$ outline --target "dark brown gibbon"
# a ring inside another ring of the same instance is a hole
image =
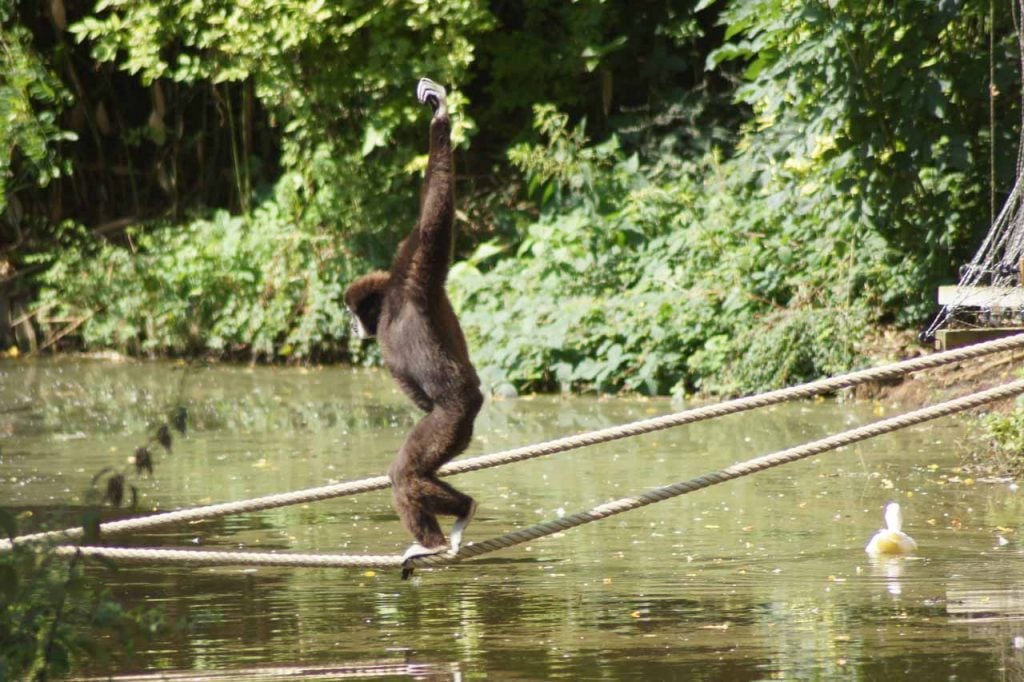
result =
[[[426,415],[412,429],[389,470],[396,511],[415,541],[405,552],[403,559],[442,552],[449,548],[436,516],[455,516],[449,549],[458,552],[464,530],[476,510],[475,501],[436,476],[437,469],[466,449],[471,439],[474,421],[483,403],[479,378],[470,360],[464,336],[445,290],[453,239],[454,205],[454,168],[445,88],[423,77],[418,83],[417,98],[434,109],[429,130],[429,158],[421,197],[418,223],[398,248],[390,272],[376,271],[356,279],[345,292],[345,303],[353,316],[357,333],[364,338],[377,336],[384,363],[398,385]]]

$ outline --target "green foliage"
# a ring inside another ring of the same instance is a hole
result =
[[[76,135],[61,128],[57,117],[71,100],[70,94],[39,54],[32,48],[30,32],[14,21],[15,0],[0,0],[0,71],[4,74],[0,82],[0,213],[5,209],[8,193],[24,185],[37,184],[42,186],[70,170],[68,161],[59,154],[60,142],[76,140]]]
[[[531,0],[524,2],[490,4],[497,25],[477,47],[478,58],[474,71],[481,86],[472,101],[487,104],[474,110],[482,131],[503,140],[520,140],[528,128],[533,105],[547,101],[576,119],[587,118],[592,132],[603,137],[620,126],[639,132],[658,128],[660,134],[699,136],[703,131],[733,119],[733,107],[717,95],[732,90],[726,81],[704,71],[703,62],[710,44],[706,33],[715,33],[713,12],[698,12],[691,0],[658,0],[639,3],[602,0]]]
[[[352,276],[385,263],[412,220],[425,157],[424,110],[410,94],[416,75],[427,74],[449,83],[470,223],[459,249],[476,253],[452,272],[453,293],[487,381],[526,389],[746,392],[844,370],[858,362],[857,340],[871,324],[913,325],[929,313],[934,285],[952,274],[990,223],[989,163],[1001,192],[1013,175],[1019,105],[1013,20],[987,2],[819,2],[810,0],[483,2],[272,0],[244,5],[228,1],[101,0],[58,35],[53,73],[99,72],[102,91],[91,101],[77,89],[74,113],[92,113],[98,167],[111,169],[121,162],[104,158],[114,132],[102,132],[101,107],[126,82],[137,90],[133,106],[106,117],[124,121],[111,157],[128,165],[149,158],[148,184],[137,186],[136,174],[101,188],[140,216],[141,195],[171,220],[98,243],[83,230],[52,228],[53,251],[22,257],[17,265],[56,263],[41,279],[46,318],[72,329],[87,347],[112,346],[135,352],[211,352],[237,358],[335,357],[349,344],[339,294]],[[23,111],[57,110],[62,96],[34,93],[25,77],[14,91]],[[527,201],[516,197],[516,180],[509,181],[508,163],[522,171]],[[44,149],[54,150],[59,128],[43,128]],[[67,196],[91,196],[81,178]],[[21,12],[27,26],[40,12]]]
[[[94,252],[66,251],[41,279],[40,305],[53,307],[51,317],[89,320],[80,335],[87,348],[114,348],[133,353],[205,353],[255,359],[330,357],[346,346],[349,325],[341,295],[345,284],[367,265],[353,260],[338,241],[293,221],[283,207],[292,206],[291,177],[284,178],[276,197],[257,207],[249,218],[222,213],[184,225],[129,230],[134,252],[107,244]]]
[[[97,4],[95,12],[70,28],[79,41],[88,41],[96,61],[114,63],[146,84],[164,80],[182,84],[252,82],[256,98],[269,115],[270,125],[280,129],[281,162],[285,170],[297,173],[308,209],[303,220],[346,231],[383,230],[394,235],[394,222],[408,220],[415,206],[409,172],[423,167],[424,134],[410,135],[410,124],[423,121],[423,109],[412,96],[416,76],[428,74],[442,82],[463,83],[474,53],[470,37],[490,26],[488,16],[479,0],[427,3],[409,0],[387,3],[273,0],[243,6],[231,1],[168,3],[161,0],[105,0]],[[448,100],[457,122],[452,136],[463,143],[474,123],[464,112],[465,96],[455,87]],[[246,159],[238,158],[250,150],[233,151],[239,184],[248,187]],[[252,126],[252,120],[235,121],[230,97],[224,101],[230,125]]]
[[[1018,458],[1024,457],[1024,409],[1018,408],[1006,414],[994,413],[988,415],[982,420],[985,436],[992,441],[993,445],[999,450],[1007,453],[1011,453]]]
[[[995,100],[996,130],[989,129],[989,58],[995,62],[995,93],[1019,90],[1015,69],[1017,44],[1009,13],[996,12],[996,27],[989,26],[989,0],[933,3],[909,0],[890,3],[735,0],[723,13],[730,41],[709,56],[709,67],[738,58],[746,63],[745,81],[736,96],[753,108],[754,116],[747,128],[741,154],[751,166],[751,182],[798,186],[807,196],[792,207],[795,211],[815,210],[817,204],[842,203],[836,217],[848,223],[861,223],[895,249],[893,287],[885,287],[892,317],[903,323],[919,322],[929,311],[933,290],[977,244],[991,222],[988,190],[989,154],[994,144],[999,187],[1011,186],[1020,113],[1012,98]],[[996,36],[995,53],[988,49],[990,27]]]
[[[669,159],[664,146],[644,145],[640,155],[623,153],[614,139],[589,148],[582,132],[548,106],[535,110],[535,126],[546,143],[514,147],[509,158],[523,170],[540,211],[536,221],[523,220],[519,237],[505,250],[517,256],[487,268],[481,259],[471,260],[453,278],[486,380],[534,389],[571,388],[733,392],[758,390],[847,370],[859,362],[858,342],[870,325],[887,322],[916,323],[930,311],[933,288],[983,235],[990,217],[987,189],[991,135],[997,134],[995,164],[1010,179],[1017,105],[999,103],[996,130],[988,130],[988,3],[822,3],[767,0],[736,0],[724,11],[727,41],[707,59],[713,69],[728,60],[744,60],[747,69],[737,96],[753,113],[727,159],[717,150],[685,161]],[[1012,91],[1014,37],[1007,17],[996,17],[996,89]]]
[[[984,456],[983,466],[987,469],[994,469],[996,474],[1020,477],[1024,474],[1024,406],[1019,398],[1014,409],[1006,413],[994,412],[984,416],[977,427],[977,439],[982,445]]]
[[[51,215],[59,215],[69,196],[82,201],[74,219],[98,228],[99,242],[85,231],[63,230],[74,238],[34,254],[20,253],[15,265],[53,266],[41,279],[40,318],[53,339],[64,334],[90,348],[110,346],[134,352],[213,352],[245,357],[320,357],[341,355],[347,343],[338,300],[342,285],[368,265],[386,265],[399,238],[414,220],[416,187],[425,161],[424,110],[410,94],[415,77],[426,73],[449,84],[456,142],[465,149],[476,126],[467,109],[469,96],[489,104],[477,110],[487,120],[490,146],[474,164],[481,167],[521,132],[516,121],[533,103],[546,96],[578,113],[591,113],[605,131],[614,107],[636,107],[641,119],[651,114],[666,83],[701,83],[704,50],[696,47],[704,31],[689,2],[672,0],[635,7],[601,1],[565,5],[555,2],[488,6],[478,0],[439,3],[408,0],[385,4],[343,0],[274,0],[241,6],[230,1],[167,3],[160,0],[102,0],[73,18],[67,28],[44,8],[23,8],[18,18],[39,41],[56,28],[55,64],[75,83],[74,125],[87,132],[75,158],[108,177],[77,177],[47,198]],[[165,214],[176,224],[190,211],[205,217],[179,228],[164,222],[123,232],[119,224],[145,224],[145,216]],[[206,211],[206,201],[240,211],[242,218]],[[274,172],[281,172],[273,196],[260,198]],[[118,163],[131,169],[115,177],[108,172]],[[291,239],[297,248],[281,254],[281,242]],[[542,182],[548,191],[559,191],[559,182]]]
[[[57,557],[50,549],[34,546],[18,545],[11,551],[0,552],[0,680],[43,680],[64,675],[81,663],[106,659],[111,652],[104,639],[116,637],[119,653],[130,654],[136,642],[152,636],[163,627],[162,617],[155,611],[142,608],[127,609],[104,588],[96,577],[84,571],[80,557],[68,560]],[[17,520],[8,512],[0,509],[0,522],[5,538],[17,535]]]
[[[519,147],[511,154],[545,205],[538,220],[527,225],[516,256],[485,267],[493,248],[456,267],[451,283],[485,380],[495,386],[510,383],[529,390],[567,389],[636,390],[650,393],[749,390],[798,381],[848,368],[858,358],[854,343],[869,320],[868,305],[876,301],[871,275],[882,271],[877,250],[851,248],[859,236],[857,225],[831,220],[825,233],[790,213],[800,194],[775,185],[759,190],[751,186],[743,162],[722,163],[714,154],[672,173],[641,164],[636,154],[627,156],[613,140],[584,148],[585,136],[545,106],[537,109],[537,124],[549,141],[542,147]],[[831,218],[823,208],[810,218]]]
[[[416,76],[427,74],[448,83],[464,83],[474,53],[470,37],[489,28],[489,16],[478,0],[438,3],[406,1],[395,3],[271,1],[242,6],[232,2],[101,1],[68,29],[99,64],[109,63],[146,87],[147,125],[133,130],[132,156],[155,146],[157,186],[172,195],[176,212],[184,205],[185,182],[205,197],[207,186],[230,174],[240,216],[196,206],[190,223],[136,221],[112,241],[83,235],[72,249],[61,248],[31,257],[52,267],[40,278],[39,304],[52,319],[70,320],[82,348],[112,347],[136,353],[203,353],[252,358],[331,358],[347,354],[348,324],[340,297],[345,285],[363,270],[389,262],[394,246],[415,219],[417,185],[425,164],[427,111],[413,96]],[[464,144],[473,129],[462,90],[450,88],[449,104],[455,115],[454,139]],[[259,169],[272,160],[282,167],[272,191],[258,184]],[[206,165],[218,162],[217,149],[229,147],[230,168],[192,171],[194,158]],[[211,118],[228,130],[224,136],[203,136]],[[195,138],[185,132],[187,123],[202,125]],[[50,327],[51,339],[71,328]],[[208,109],[194,110],[193,101],[208,102]],[[130,191],[137,200],[140,189],[133,181]]]

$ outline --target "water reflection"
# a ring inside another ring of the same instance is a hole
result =
[[[106,579],[129,604],[158,604],[185,627],[141,654],[94,674],[200,670],[243,679],[277,669],[339,679],[359,674],[418,678],[609,679],[921,678],[1012,679],[1022,671],[1024,616],[1019,588],[1024,573],[1018,529],[1024,503],[1013,487],[969,484],[956,474],[958,421],[944,420],[608,519],[460,566],[420,572],[405,584],[389,571],[124,566]],[[251,497],[381,473],[417,416],[384,376],[369,370],[216,367],[189,372],[184,387],[193,423],[171,456],[159,456],[154,479],[139,481],[143,507],[163,509]],[[167,363],[57,362],[0,362],[0,503],[43,525],[66,526],[92,473],[130,456],[141,437],[176,401],[184,370]],[[791,404],[463,476],[458,484],[483,502],[467,539],[485,538],[874,420],[888,405]],[[406,544],[385,490],[360,496],[166,528],[123,539],[126,544],[398,553]],[[484,453],[669,412],[674,407],[662,400],[541,397],[487,403],[470,454]],[[872,563],[862,550],[888,501],[899,500],[920,550],[914,557]]]
[[[336,680],[402,677],[430,682],[443,680],[460,682],[462,678],[458,663],[430,664],[409,662],[368,661],[337,665],[306,665],[262,667],[215,671],[208,671],[198,674],[184,671],[106,676],[90,679],[117,682],[147,682],[161,680],[176,682],[199,682],[209,680],[275,680],[286,679],[319,680]]]

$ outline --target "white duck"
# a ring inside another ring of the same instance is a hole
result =
[[[886,528],[877,532],[865,547],[865,551],[872,556],[909,554],[916,551],[917,545],[915,541],[901,530],[903,520],[900,505],[894,502],[887,505],[884,513]]]

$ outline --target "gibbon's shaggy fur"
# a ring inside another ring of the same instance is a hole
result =
[[[448,546],[436,516],[449,515],[457,518],[451,534],[451,548],[457,552],[464,529],[475,511],[476,501],[435,476],[437,469],[466,449],[472,436],[474,422],[483,402],[479,379],[469,357],[465,338],[445,291],[453,239],[454,205],[454,169],[445,89],[426,78],[419,80],[417,98],[434,109],[429,129],[429,159],[420,200],[418,224],[400,245],[389,273],[377,270],[352,282],[344,297],[361,337],[377,336],[384,363],[399,386],[426,415],[412,429],[389,470],[396,511],[416,542],[405,552],[405,558],[444,551]]]

